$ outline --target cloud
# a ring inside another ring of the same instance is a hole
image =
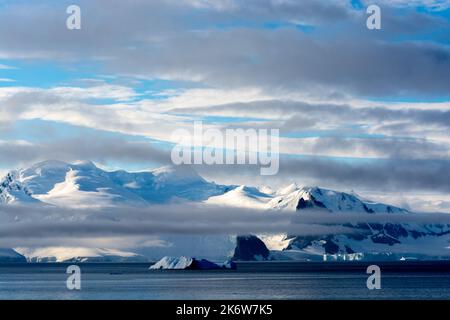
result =
[[[153,111],[158,104],[150,105],[135,103],[98,104],[92,105],[83,101],[83,89],[59,89],[1,88],[0,93],[0,112],[7,124],[16,119],[42,119],[103,130],[103,134],[90,133],[69,139],[63,138],[25,144],[14,141],[3,140],[0,147],[4,153],[3,163],[14,164],[18,161],[30,163],[51,158],[69,161],[81,159],[89,159],[103,163],[111,161],[125,161],[131,163],[151,161],[164,164],[170,159],[166,151],[161,150],[157,145],[144,142],[132,142],[127,138],[106,137],[105,132],[115,132],[152,138],[160,141],[173,142],[171,135],[178,128],[192,130],[192,120],[207,115],[266,118],[261,122],[245,122],[205,123],[206,127],[223,129],[236,127],[269,128],[281,128],[281,134],[300,133],[310,134],[316,132],[317,137],[282,137],[280,149],[285,154],[315,156],[298,160],[282,161],[278,180],[295,178],[299,181],[337,188],[359,188],[377,190],[429,190],[443,193],[449,190],[447,170],[450,140],[448,133],[449,111],[436,108],[427,109],[421,108],[398,109],[382,105],[378,108],[333,104],[313,104],[297,101],[266,100],[207,107],[171,109],[166,104],[161,113]],[[230,177],[236,177],[236,173],[247,171],[248,167],[234,166],[232,170],[215,166],[211,168],[200,168],[208,173],[215,172],[214,181],[223,178],[222,169]],[[375,160],[350,162],[325,157],[370,158]],[[250,93],[249,99],[257,98],[258,93]],[[196,90],[197,100],[201,102],[201,94]],[[94,92],[98,89],[87,88],[86,92]],[[246,183],[254,179],[249,176]],[[176,115],[185,112],[186,116]]]
[[[279,128],[283,137],[280,142],[280,149],[282,153],[321,156],[368,158],[435,159],[445,159],[449,157],[450,143],[449,127],[450,119],[450,111],[429,105],[429,109],[416,109],[413,103],[407,108],[396,108],[388,104],[381,104],[376,107],[372,106],[368,107],[349,104],[317,103],[310,103],[292,100],[263,100],[244,103],[233,103],[207,107],[189,108],[175,108],[168,112],[175,114],[183,112],[199,117],[215,116],[219,122],[224,128]],[[235,117],[255,119],[259,121],[252,121],[231,123],[227,121],[221,124],[219,117]]]
[[[312,178],[324,184],[328,183],[346,185],[355,188],[378,190],[408,190],[406,191],[418,190],[439,191],[446,192],[450,191],[450,173],[448,169],[450,162],[446,160],[376,160],[372,162],[365,161],[352,163],[346,162],[342,162],[316,158],[312,159],[293,161],[289,161],[280,164],[280,169],[286,175],[293,172],[302,177]]]
[[[250,181],[253,185],[266,184],[282,186],[292,182],[297,182],[301,185],[311,185],[340,190],[360,190],[367,193],[374,192],[394,193],[398,192],[409,193],[421,191],[444,193],[450,192],[450,173],[448,169],[450,164],[449,160],[423,160],[379,159],[354,161],[319,157],[300,157],[296,158],[287,156],[280,158],[280,169],[277,175],[271,177],[269,181],[262,179],[259,175],[259,167],[250,165],[222,165],[206,166],[196,165],[195,167],[199,173],[208,178],[212,178],[216,181],[238,184]]]
[[[205,116],[209,115],[229,117],[246,117],[270,120],[284,120],[281,124],[285,130],[293,131],[302,129],[305,125],[309,128],[333,128],[350,124],[363,125],[370,125],[369,129],[387,124],[398,123],[411,124],[411,127],[421,126],[434,127],[445,129],[449,128],[450,118],[450,109],[445,104],[431,103],[424,104],[420,103],[399,104],[395,103],[373,103],[368,107],[368,102],[358,101],[347,103],[328,102],[324,103],[315,103],[307,102],[305,98],[289,97],[282,99],[272,99],[278,95],[272,95],[262,99],[250,101],[240,101],[233,103],[226,103],[205,105],[177,108],[177,104],[172,104],[173,108],[168,112],[176,114],[185,112],[189,114]]]
[[[145,136],[161,140],[167,140],[176,128],[184,127],[188,124],[181,122],[186,118],[161,113],[157,110],[137,106],[132,103],[113,102],[109,104],[93,102],[89,99],[128,99],[133,91],[119,87],[117,93],[108,86],[95,86],[86,88],[74,87],[58,87],[49,89],[29,88],[20,87],[0,88],[0,125],[7,127],[19,120],[28,120],[37,119],[67,123],[74,125],[127,134]]]
[[[163,48],[154,54],[150,48],[135,53],[133,61],[127,61],[125,56],[120,60],[124,62],[113,66],[116,72],[146,72],[173,79],[180,79],[203,82],[215,86],[232,88],[250,86],[263,88],[269,92],[275,88],[282,88],[286,90],[301,90],[319,92],[323,87],[363,96],[386,96],[409,95],[435,96],[448,95],[448,87],[444,85],[450,80],[447,72],[449,68],[450,54],[448,49],[437,45],[406,43],[391,43],[376,41],[366,38],[324,42],[291,30],[275,30],[271,31],[247,30],[212,31],[205,35],[192,34],[175,36],[169,39]],[[144,62],[149,60],[156,62],[143,68]],[[274,50],[274,48],[283,48],[283,50]]]
[[[0,70],[8,70],[15,69],[15,67],[9,66],[4,64],[0,64]]]
[[[324,2],[311,0],[298,1],[256,0],[241,1],[237,0],[220,0],[216,1],[206,0],[185,0],[184,3],[189,4],[195,8],[211,9],[219,11],[221,13],[229,13],[253,20],[263,20],[270,19],[274,20],[299,21],[306,23],[312,23],[317,24],[332,21],[340,21],[350,18],[352,13],[349,11],[350,5],[344,1],[334,0]]]
[[[423,139],[386,137],[382,138],[357,138],[335,137],[316,137],[312,138],[290,139],[284,138],[280,140],[280,153],[314,156],[373,159],[449,159],[450,153],[450,148],[448,145],[434,142]]]
[[[257,91],[242,95],[240,91],[231,92],[227,97],[226,92],[216,90],[196,89],[162,102],[147,102],[104,104],[90,104],[85,100],[103,96],[111,98],[126,99],[134,92],[119,87],[117,93],[105,86],[83,87],[59,87],[51,89],[15,88],[6,88],[0,92],[1,112],[4,125],[18,119],[38,119],[63,122],[76,126],[82,126],[126,134],[143,136],[174,143],[172,132],[179,128],[192,130],[192,121],[207,115],[214,115],[263,118],[263,122],[246,122],[205,123],[205,126],[222,129],[231,128],[280,128],[282,136],[280,150],[284,153],[320,156],[378,158],[441,159],[449,157],[450,139],[448,127],[450,111],[409,109],[405,110],[395,110],[384,107],[372,108],[330,104],[311,104],[299,101],[284,101],[276,100],[252,101],[264,96]],[[223,101],[238,101],[240,96],[244,102],[213,106],[207,105],[220,101],[222,96],[227,98]],[[296,138],[287,136],[292,133],[309,134],[315,131],[317,136]],[[192,107],[170,109],[170,106],[184,104]]]
[[[161,236],[169,235],[189,236],[243,234],[268,234],[287,233],[308,236],[334,234],[351,234],[356,230],[342,225],[348,224],[369,223],[450,224],[450,214],[371,215],[365,214],[329,214],[324,213],[282,214],[278,212],[252,210],[187,204],[181,205],[153,206],[142,208],[110,208],[106,210],[84,210],[44,207],[33,208],[31,213],[28,207],[6,206],[0,207],[1,216],[0,235],[2,242],[11,244],[12,240],[16,241],[13,246],[29,246],[31,239],[37,239],[33,246],[50,245],[55,239],[62,240],[66,243],[71,239],[71,246],[81,246],[86,244],[86,239],[104,239],[112,242],[116,239],[134,241],[146,239],[153,242]]]
[[[382,96],[412,95],[427,96],[448,96],[450,57],[449,48],[432,41],[391,41],[402,34],[397,28],[386,28],[382,34],[368,33],[365,26],[365,14],[355,10],[347,3],[340,1],[325,2],[313,1],[221,1],[219,5],[206,1],[161,1],[135,1],[132,5],[116,0],[112,6],[110,1],[80,1],[83,12],[83,28],[78,33],[65,30],[64,5],[14,5],[0,12],[0,21],[9,27],[0,29],[0,55],[7,57],[23,57],[77,61],[88,58],[97,62],[108,71],[118,74],[200,82],[204,85],[226,88],[257,87],[269,91],[276,87],[291,91],[314,91],[318,94],[325,88],[357,95]],[[435,30],[449,28],[448,23],[439,18],[420,13],[407,11],[406,17],[396,14],[387,7],[384,16],[389,23],[408,20],[413,13],[415,18],[425,16],[427,28]],[[295,27],[305,23],[325,25],[319,34],[301,32]],[[263,24],[274,20],[282,25],[287,22],[292,27],[265,28]],[[332,28],[338,21],[342,28]],[[335,36],[338,29],[346,33]],[[240,26],[240,20],[247,22]]]
[[[53,94],[62,98],[67,99],[81,99],[85,100],[90,99],[112,99],[118,102],[127,101],[132,99],[138,97],[138,95],[132,88],[124,86],[117,85],[103,84],[98,85],[84,88],[76,87],[56,87],[49,90],[48,91],[49,94]]]
[[[162,206],[153,206],[141,208],[129,207],[89,210],[57,208],[45,206],[34,208],[30,213],[30,208],[17,206],[0,206],[1,215],[0,236],[3,245],[15,247],[26,246],[36,247],[45,246],[51,246],[57,243],[62,245],[95,247],[101,244],[106,247],[126,247],[155,245],[155,240],[167,241],[166,245],[170,245],[170,239],[190,238],[189,244],[194,239],[202,236],[215,237],[225,236],[233,234],[246,234],[256,232],[270,232],[293,231],[308,235],[346,233],[354,232],[346,227],[338,226],[314,225],[293,225],[290,216],[253,210],[243,210],[187,204],[179,205],[174,204]]]
[[[121,137],[114,137],[102,136],[98,134],[85,134],[75,138],[60,139],[42,143],[30,143],[22,141],[0,141],[0,152],[2,155],[2,163],[8,165],[17,166],[17,163],[24,164],[31,164],[50,159],[55,159],[68,162],[87,159],[105,164],[113,162],[126,162],[146,164],[170,164],[170,153],[160,148],[149,142],[137,141],[131,141]]]

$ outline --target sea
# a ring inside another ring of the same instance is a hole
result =
[[[368,275],[365,264],[312,264],[296,262],[282,262],[278,263],[260,262],[258,263],[238,263],[237,270],[214,270],[208,271],[186,270],[149,270],[150,263],[137,263],[79,264],[81,272],[80,279],[80,290],[69,290],[66,283],[69,276],[66,272],[70,264],[58,263],[36,264],[0,264],[0,300],[159,300],[248,300],[284,299],[293,300],[332,300],[336,299],[367,300],[376,299],[399,300],[433,299],[450,300],[450,264],[439,264],[429,263],[423,267],[418,267],[404,262],[402,266],[379,263],[381,272],[381,289],[368,290],[367,283]]]

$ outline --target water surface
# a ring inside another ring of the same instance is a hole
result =
[[[149,264],[81,264],[82,276],[82,289],[78,291],[71,291],[66,288],[66,280],[68,276],[65,272],[67,265],[61,264],[24,264],[20,265],[0,265],[0,299],[184,299],[192,300],[201,299],[445,299],[450,300],[450,272],[383,272],[382,277],[382,290],[368,290],[366,286],[367,273],[358,271],[324,272],[272,271],[239,271],[148,271]],[[260,270],[266,270],[262,264]]]

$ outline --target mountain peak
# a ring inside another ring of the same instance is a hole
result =
[[[7,176],[0,181],[0,203],[10,203],[37,202],[66,207],[107,207],[117,205],[125,205],[140,206],[152,203],[162,203],[181,200],[200,201],[219,194],[223,194],[229,188],[205,180],[190,166],[167,166],[152,171],[138,172],[128,172],[124,170],[114,171],[106,171],[98,167],[91,161],[77,161],[72,164],[56,160],[50,160],[37,163],[25,169],[10,172]]]
[[[34,164],[27,169],[29,169],[31,170],[39,168],[61,167],[65,167],[69,165],[68,163],[58,160],[46,160]]]
[[[198,181],[205,182],[205,180],[196,172],[192,166],[186,165],[169,165],[150,171],[160,181],[174,181],[178,180],[189,181]]]
[[[46,160],[34,164],[28,168],[21,171],[26,175],[32,172],[41,175],[47,171],[51,172],[57,170],[68,170],[69,168],[88,169],[99,169],[92,161],[86,160],[78,160],[71,163],[66,162],[58,160]]]
[[[278,190],[277,193],[279,195],[284,195],[289,194],[298,190],[300,190],[299,189],[298,185],[294,182],[290,184],[289,185]]]
[[[301,190],[304,194],[310,195],[308,196],[324,197],[325,195],[329,195],[333,196],[338,193],[341,193],[339,192],[334,191],[330,190],[321,188],[317,186],[308,186],[301,188]]]
[[[89,168],[95,169],[99,168],[95,165],[95,163],[89,160],[78,160],[74,162],[73,165],[78,167]]]

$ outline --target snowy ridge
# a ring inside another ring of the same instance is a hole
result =
[[[32,197],[32,192],[28,189],[26,185],[21,182],[17,177],[17,172],[13,171],[5,176],[0,182],[0,204],[29,203],[34,203],[39,202]]]
[[[295,184],[290,185],[280,189],[274,193],[264,193],[261,189],[245,186],[241,186],[224,194],[209,198],[206,202],[210,204],[226,205],[239,207],[277,210],[298,211],[311,209],[322,210],[325,212],[366,213],[409,213],[406,209],[399,208],[394,206],[366,201],[364,201],[352,194],[315,187],[299,187]]]
[[[6,177],[0,181],[0,203],[6,204],[13,203],[21,203],[40,202],[63,207],[104,207],[121,205],[138,206],[143,206],[154,203],[164,203],[179,199],[194,201],[200,201],[229,190],[227,186],[221,186],[206,181],[191,168],[180,166],[170,166],[152,171],[131,173],[124,171],[109,172],[96,167],[94,163],[87,161],[78,162],[71,164],[58,161],[45,161],[32,166],[30,168],[8,173]]]
[[[273,209],[288,209],[300,211],[307,209],[322,209],[329,212],[344,212],[348,213],[352,212],[367,213],[373,214],[374,213],[407,213],[407,210],[393,206],[365,201],[363,201],[354,195],[316,187],[306,187],[302,188],[299,188],[287,194],[285,194],[275,198],[270,204]]]
[[[243,207],[255,209],[267,209],[269,201],[271,201],[271,196],[262,192],[256,188],[245,186],[241,186],[236,188],[235,188],[224,194],[219,196],[214,196],[205,201],[207,204],[216,205],[223,205],[233,207]]]

